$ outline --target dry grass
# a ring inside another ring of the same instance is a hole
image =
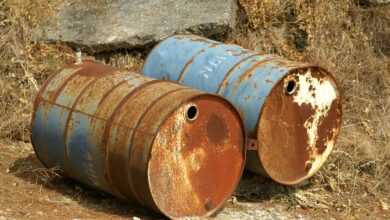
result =
[[[30,33],[31,29],[36,23],[34,15],[40,10],[45,11],[40,4],[35,1],[24,1],[20,8],[12,7],[19,1],[0,1],[0,8],[1,13],[0,22],[0,30],[1,34],[0,43],[0,72],[2,73],[0,77],[0,98],[0,138],[6,138],[16,140],[29,140],[29,126],[31,114],[32,100],[40,85],[45,78],[56,70],[65,62],[69,62],[72,58],[71,50],[61,45],[48,45],[36,43],[32,43]],[[34,7],[36,10],[29,10]]]
[[[40,86],[49,74],[53,74],[65,63],[74,62],[74,51],[66,46],[61,44],[51,45],[33,42],[31,34],[31,30],[35,27],[45,18],[52,16],[55,6],[61,2],[61,0],[44,0],[40,1],[30,0],[0,0],[0,73],[1,71],[0,80],[0,138],[5,138],[11,140],[18,140],[29,141],[29,129],[33,99]],[[101,55],[99,58],[112,65],[134,70],[138,70],[141,65],[142,55],[138,53],[131,53],[125,51],[118,53]]]
[[[277,53],[291,59],[318,63],[332,71],[338,80],[343,94],[344,101],[342,133],[339,138],[338,145],[327,164],[318,175],[313,178],[308,189],[298,190],[293,193],[293,202],[308,207],[315,207],[327,209],[334,208],[348,214],[352,214],[358,209],[369,209],[373,206],[380,207],[389,202],[390,185],[390,59],[384,55],[388,53],[390,32],[390,7],[362,8],[350,0],[326,1],[288,0],[284,1],[262,0],[240,0],[242,5],[248,16],[248,30],[234,41],[249,48]]]
[[[372,209],[385,208],[390,202],[390,60],[389,56],[390,6],[369,8],[358,7],[353,0],[310,1],[306,0],[239,0],[247,15],[247,23],[241,25],[243,29],[230,40],[245,47],[272,53],[276,53],[291,59],[318,63],[332,71],[338,80],[344,96],[344,123],[337,147],[325,167],[305,186],[297,188],[276,187],[283,193],[277,195],[277,201],[313,210],[336,211],[348,215],[365,210],[368,214]],[[64,45],[49,45],[31,42],[31,29],[40,22],[39,16],[50,16],[52,8],[62,0],[0,0],[0,138],[11,141],[20,140],[29,142],[29,127],[33,98],[38,88],[45,79],[65,63],[74,61],[73,51]],[[99,55],[98,58],[112,65],[138,71],[145,55],[137,52],[122,51],[124,52]]]

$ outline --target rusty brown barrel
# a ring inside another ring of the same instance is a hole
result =
[[[288,185],[300,183],[313,175],[321,168],[333,149],[341,124],[341,98],[334,78],[331,73],[319,66],[308,63],[294,62],[278,56],[247,50],[237,45],[227,44],[192,35],[179,35],[169,37],[158,44],[150,53],[144,64],[143,73],[147,76],[159,79],[168,79],[207,92],[219,94],[231,102],[239,111],[244,122],[247,134],[250,138],[247,165],[249,170],[267,175],[277,182]]]
[[[218,210],[229,197],[239,182],[245,161],[245,138],[244,129],[239,114],[229,102],[217,96],[191,89],[172,82],[151,79],[141,75],[120,70],[90,61],[85,61],[81,64],[67,66],[57,74],[53,74],[44,84],[35,100],[32,122],[32,142],[37,156],[46,167],[58,167],[64,170],[65,174],[83,183],[126,199],[131,200],[162,213],[171,218],[178,218],[190,216],[207,216]]]

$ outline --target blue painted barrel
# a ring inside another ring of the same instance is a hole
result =
[[[154,80],[139,74],[131,73],[90,61],[86,61],[80,64],[69,65],[49,78],[42,87],[35,100],[32,122],[32,142],[37,156],[46,167],[60,167],[66,175],[88,185],[128,200],[134,201],[162,213],[171,218],[180,218],[190,216],[207,216],[219,209],[234,190],[238,183],[245,163],[245,139],[244,128],[239,114],[231,104],[222,98],[182,86],[176,83],[160,80]]]
[[[236,45],[227,44],[191,35],[176,35],[168,38],[158,44],[148,56],[143,68],[143,74],[158,79],[164,79],[176,81],[182,84],[208,92],[221,95],[235,105],[244,121],[245,128],[250,139],[248,149],[247,168],[258,173],[264,173],[276,181],[283,184],[296,184],[308,178],[318,171],[333,149],[341,123],[341,101],[335,79],[328,71],[316,65],[290,61],[278,56],[251,51]]]

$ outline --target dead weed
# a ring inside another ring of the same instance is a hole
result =
[[[390,29],[390,6],[362,8],[352,0],[330,1],[287,0],[283,1],[259,0],[240,0],[241,4],[247,13],[249,29],[234,41],[247,47],[267,52],[277,53],[290,59],[306,61],[317,63],[332,71],[338,80],[343,94],[343,121],[342,133],[339,138],[338,145],[325,167],[315,177],[310,180],[312,187],[304,190],[298,190],[289,195],[293,202],[306,207],[321,208],[325,209],[334,208],[344,213],[352,214],[358,209],[365,209],[369,206],[378,206],[384,199],[390,195],[390,104],[390,58],[385,56],[390,45],[384,36],[389,37]],[[370,198],[373,202],[366,203]]]

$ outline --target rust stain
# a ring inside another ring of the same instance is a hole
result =
[[[229,49],[225,51],[231,53],[232,56],[241,56],[245,54],[253,53],[252,51],[242,48],[241,47],[239,52],[238,52],[234,50]],[[256,53],[254,54],[263,55],[263,53],[262,53]]]
[[[189,88],[184,88],[182,87],[178,88],[172,87],[172,90],[166,92],[160,93],[155,93],[158,94],[151,102],[145,103],[146,105],[144,107],[143,111],[140,115],[136,121],[134,126],[135,130],[146,130],[142,128],[140,128],[140,125],[144,119],[151,109],[155,108],[158,103],[165,97],[167,97],[172,94],[181,91],[188,89]],[[140,188],[140,186],[144,185],[143,178],[137,178],[137,173],[128,176],[129,182],[129,184],[131,189],[140,202],[144,202],[142,198],[148,197],[144,194],[140,193],[138,189]],[[133,156],[134,155],[138,155],[140,154],[136,152],[138,151],[142,151],[143,150],[136,147],[138,146],[135,142],[136,137],[135,139],[136,132],[133,132],[130,138],[131,142],[131,146],[133,146],[130,150],[129,155]],[[137,160],[132,159],[134,160],[130,160],[130,167],[135,167],[140,164],[135,164],[133,163]],[[159,116],[155,115],[155,119]],[[157,89],[158,91],[158,87],[154,87]],[[145,137],[145,141],[147,138],[149,137]],[[146,174],[141,174],[144,175]]]
[[[129,186],[129,183],[126,177],[128,174],[130,168],[127,165],[127,157],[130,146],[129,137],[134,132],[134,129],[127,129],[123,127],[118,124],[112,124],[111,129],[110,135],[114,138],[110,138],[107,143],[107,151],[108,151],[106,156],[107,164],[106,170],[108,170],[111,172],[105,172],[105,177],[107,181],[108,179],[110,184],[117,189],[119,193],[123,195],[128,199],[132,201],[139,202],[134,196],[132,190]]]
[[[84,61],[81,65],[75,65],[75,67],[81,67],[81,68],[76,74],[83,76],[96,77],[100,77],[101,75],[105,75],[113,73],[113,72],[117,70],[113,68],[113,67],[99,63],[92,61],[86,60],[88,61]]]
[[[105,65],[90,61],[86,61],[79,65],[71,65],[70,68],[74,68],[78,70],[65,80],[63,82],[59,88],[50,96],[51,100],[55,101],[69,83],[71,81],[79,76],[92,77],[99,77],[103,74],[104,75],[110,74],[116,70],[114,68]]]
[[[78,102],[80,103],[74,110],[78,109],[79,110],[86,113],[96,114],[98,108],[99,110],[99,105],[104,97],[108,91],[112,90],[113,87],[117,88],[117,84],[119,84],[125,79],[129,77],[129,72],[124,72],[116,71],[111,74],[103,77],[96,81],[96,83],[89,87],[84,93]]]
[[[45,81],[41,87],[41,88],[38,92],[35,98],[35,100],[33,106],[33,112],[35,113],[36,110],[39,102],[42,98],[42,94],[46,89],[48,85],[51,81],[56,75],[57,74],[51,74],[47,80]]]
[[[179,77],[177,81],[180,82],[182,81],[188,68],[193,62],[196,58],[198,56],[206,51],[206,49],[201,49],[192,56],[191,59],[188,60],[185,64],[182,70],[179,75]],[[217,46],[222,44],[220,43],[213,43],[211,44],[210,44],[208,48],[216,47]]]
[[[35,121],[35,117],[38,106],[42,100],[42,94],[46,89],[48,85],[55,76],[57,74],[51,74],[48,78],[43,84],[38,92],[35,97],[33,104],[33,108],[32,115],[30,123],[30,130],[32,131],[33,128],[33,124]],[[31,145],[33,145],[33,149],[36,155],[39,157],[36,149],[34,144]],[[48,168],[48,167],[44,162],[44,161],[40,159],[40,160],[44,166]],[[32,136],[32,132],[31,133],[30,131],[30,139],[33,140]]]
[[[211,114],[209,120],[207,123],[207,132],[210,142],[217,144],[223,144],[223,143],[226,138],[227,133],[228,133],[227,129],[227,125],[225,123],[221,118],[214,114]]]
[[[76,109],[72,112],[76,113],[80,113],[89,117],[92,119],[100,120],[106,122],[107,120],[107,118],[98,116],[93,114],[86,113],[82,111]],[[43,100],[42,98],[42,103],[46,103],[51,105],[63,108],[65,110],[70,110],[71,108],[67,106],[62,105],[48,100]],[[119,126],[120,126],[126,129],[133,130],[134,130],[134,128],[120,122],[113,122],[112,125]],[[153,135],[153,133],[151,133],[146,130],[140,130],[136,132],[141,132],[145,134],[146,135]]]
[[[153,80],[143,77],[141,78],[137,78],[129,79],[128,83],[125,83],[119,86],[114,90],[113,89],[110,93],[106,94],[105,93],[106,97],[103,101],[101,99],[98,108],[98,109],[96,113],[99,117],[110,118],[110,117],[115,109],[115,106],[129,93],[134,89],[138,87],[141,84],[146,83]]]
[[[106,165],[108,168],[109,164],[109,160],[108,155],[109,154],[107,146],[110,135],[110,132],[115,118],[127,101],[139,91],[144,88],[153,84],[161,83],[162,82],[166,82],[162,80],[152,80],[154,81],[149,81],[143,84],[142,84],[134,89],[123,98],[115,108],[115,109],[111,115],[107,120],[107,123],[105,129],[103,133],[102,146],[106,156]],[[106,169],[107,182],[113,185],[113,183],[111,177],[110,170]],[[137,199],[136,197],[137,201],[139,201],[138,197]]]
[[[211,210],[216,210],[227,200],[227,195],[234,191],[242,171],[245,154],[243,128],[238,115],[234,110],[227,110],[225,103],[219,101],[213,97],[205,96],[196,98],[185,103],[169,116],[159,130],[153,144],[149,166],[149,177],[152,195],[157,205],[163,213],[172,218],[196,216],[206,216]],[[191,105],[196,105],[199,109],[199,115],[195,121],[188,122],[186,118],[186,112]],[[227,131],[223,135],[214,130],[222,127]],[[225,123],[210,128],[212,122]]]
[[[68,146],[68,133],[70,129],[71,131],[70,123],[73,113],[75,109],[78,104],[80,99],[85,92],[86,91],[94,84],[100,79],[106,76],[107,76],[107,74],[112,72],[113,70],[111,67],[110,69],[106,68],[105,70],[110,72],[101,72],[101,74],[96,77],[84,87],[76,97],[76,98],[69,111],[68,116],[65,123],[65,127],[63,136],[65,141],[64,156],[65,169],[66,169],[70,170],[68,172],[72,172],[70,169],[70,166],[67,166],[67,163],[69,159]],[[83,72],[82,70],[79,71]],[[91,75],[86,75],[89,76]]]
[[[218,43],[213,43],[211,44],[210,44],[209,48],[214,48],[222,44]]]
[[[150,157],[150,152],[152,147],[152,143],[162,124],[171,113],[185,100],[200,93],[191,89],[186,89],[176,93],[171,93],[161,98],[159,102],[154,105],[143,118],[143,120],[139,122],[138,130],[145,130],[153,132],[155,134],[153,138],[144,136],[144,133],[136,131],[134,138],[132,154],[129,163],[129,167],[132,169],[138,169],[145,170],[145,172],[132,173],[135,176],[128,177],[136,181],[133,182],[135,188],[144,195],[144,199],[149,207],[155,207],[155,210],[159,210],[152,197],[149,188],[143,182],[148,182],[147,169],[148,164],[147,163]],[[183,87],[177,84],[172,84],[177,88]],[[159,91],[164,88],[160,85]],[[150,92],[154,93],[152,89]],[[167,83],[164,87],[168,86]],[[170,89],[166,91],[172,90]],[[141,155],[143,156],[136,156]]]
[[[174,38],[180,40],[190,40],[196,42],[211,43],[215,42],[213,41],[208,39],[197,35],[189,34],[183,34],[179,35],[175,35]]]
[[[237,91],[240,86],[243,82],[243,81],[247,80],[252,77],[252,76],[256,71],[257,68],[261,66],[269,63],[276,59],[279,59],[279,57],[271,56],[264,59],[254,62],[253,62],[252,66],[245,71],[245,72],[240,75],[238,79],[233,82],[232,91],[235,92]]]
[[[114,86],[104,94],[98,104],[98,106],[101,106],[102,104],[113,91],[119,87],[127,83],[128,81],[129,80],[125,79],[124,80]]]
[[[316,144],[316,152],[313,152],[317,155],[318,153],[319,155],[323,154],[327,147],[328,147],[327,144],[329,140],[335,140],[336,137],[335,137],[338,133],[338,127],[341,123],[341,114],[340,109],[337,107],[340,106],[340,99],[336,99],[332,104],[329,111],[328,112],[327,117],[324,117],[321,123],[319,124],[318,129],[320,131],[318,134],[318,138]]]
[[[335,139],[341,125],[341,104],[335,83],[329,74],[321,72],[317,69],[307,68],[292,71],[283,79],[278,82],[271,92],[263,106],[258,124],[257,136],[262,147],[258,152],[262,165],[269,176],[273,179],[281,183],[290,185],[298,183],[312,176],[322,165],[325,161],[333,147]],[[294,89],[291,94],[286,91],[287,87],[285,83],[291,80],[295,80],[296,84]]]
[[[234,71],[239,66],[244,62],[256,56],[258,56],[262,54],[260,53],[256,53],[243,59],[238,62],[231,67],[225,75],[218,88],[216,92],[217,94],[221,93],[219,92],[228,85],[228,80],[231,75]]]
[[[66,110],[69,110],[70,112],[71,108],[70,107],[56,103],[49,100],[45,100],[43,99],[41,100],[43,103],[47,103],[54,106],[60,107]],[[85,114],[86,116],[96,119],[103,120],[105,121],[106,119],[102,117],[99,117],[95,115],[86,113],[78,110],[74,110],[74,112]]]
[[[258,61],[253,65],[249,68],[239,77],[238,82],[241,82],[250,78],[253,74],[255,70],[259,67],[268,63],[269,62],[279,58],[280,57],[276,57],[273,56],[269,57],[268,57],[262,60]]]
[[[215,42],[208,39],[207,38],[199,37],[193,36],[195,37],[190,38],[191,41],[196,42],[201,42],[211,44],[216,44]],[[220,44],[219,42],[218,44]]]
[[[106,140],[108,139],[110,130],[110,126],[112,125],[114,119],[123,106],[130,98],[131,97],[138,93],[137,92],[143,88],[151,85],[154,84],[160,83],[166,81],[160,80],[152,80],[154,81],[149,81],[145,83],[142,84],[134,89],[129,93],[120,101],[118,105],[116,105],[115,109],[111,115],[107,120],[107,126],[104,133],[104,138],[102,139]]]
[[[58,97],[71,80],[72,80],[77,77],[77,73],[75,73],[73,74],[62,82],[62,83],[58,89],[54,91],[55,92],[49,95],[50,97],[48,98],[54,102],[56,101]]]

